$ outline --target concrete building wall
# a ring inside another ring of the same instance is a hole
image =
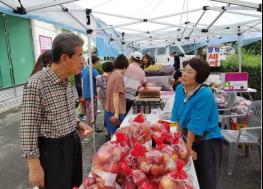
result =
[[[38,36],[43,36],[49,38],[53,41],[55,37],[59,34],[64,32],[66,30],[64,30],[53,25],[35,20],[31,20],[32,37],[33,41],[33,49],[35,56],[35,62],[41,53],[40,41],[40,37]],[[20,105],[21,103],[23,92],[23,85],[19,86],[17,86],[11,87],[7,89],[0,90],[0,113],[1,113],[16,107]],[[87,36],[84,34],[77,32],[72,32],[80,36],[84,41],[84,45],[83,47],[84,51],[88,51],[88,43]],[[73,88],[75,96],[77,96],[77,93],[74,86]],[[94,41],[91,41],[91,42],[93,49],[95,45]]]
[[[48,23],[42,22],[36,20],[32,20],[31,22],[32,26],[32,32],[34,44],[34,51],[36,60],[41,53],[40,36],[43,36],[49,38],[53,41],[56,36],[61,33],[63,33],[64,30],[53,25]],[[79,36],[84,40],[84,43],[83,50],[86,51],[88,50],[88,42],[87,35],[80,33],[75,31],[74,33]],[[91,44],[94,48],[95,44],[94,41],[91,41]]]

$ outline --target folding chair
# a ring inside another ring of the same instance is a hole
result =
[[[257,100],[259,101],[253,101],[251,105],[249,106],[248,111],[246,114],[234,115],[222,115],[222,119],[237,118],[248,116],[248,123],[247,127],[236,130],[222,129],[222,134],[224,137],[225,141],[229,143],[229,153],[227,171],[228,175],[232,175],[233,169],[234,171],[236,157],[239,145],[245,145],[245,153],[247,157],[249,154],[249,146],[254,145],[258,147],[260,157],[261,159],[261,123],[261,100]]]
[[[222,119],[222,116],[226,115],[230,115],[231,114],[231,110],[234,104],[235,104],[237,93],[235,91],[228,93],[227,101],[226,105],[224,109],[218,109],[220,116],[219,114],[219,119],[221,124],[221,128],[225,128],[230,129],[230,119]]]

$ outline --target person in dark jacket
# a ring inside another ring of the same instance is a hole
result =
[[[178,72],[180,68],[180,59],[179,55],[175,52],[174,52],[170,54],[172,55],[170,56],[174,57],[174,62],[173,66],[174,66],[176,72]]]

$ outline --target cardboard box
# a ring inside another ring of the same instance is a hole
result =
[[[231,72],[227,73],[221,73],[221,79],[223,86],[224,90],[227,91],[246,91],[248,88],[248,73],[246,72]]]

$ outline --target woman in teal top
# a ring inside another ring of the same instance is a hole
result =
[[[172,119],[170,120],[177,122],[184,131],[187,131],[185,135],[188,154],[193,158],[199,183],[201,189],[219,189],[219,178],[221,166],[222,150],[223,145],[221,132],[218,123],[219,116],[214,97],[211,90],[206,86],[202,84],[208,77],[210,73],[208,64],[204,61],[198,58],[194,58],[183,63],[183,67],[182,74],[181,83],[176,89],[175,99],[172,111]]]

